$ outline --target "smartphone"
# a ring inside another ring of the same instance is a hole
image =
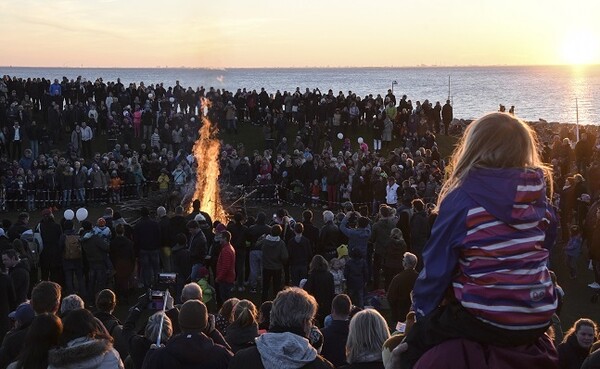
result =
[[[151,310],[162,310],[164,305],[165,295],[165,291],[157,290],[152,290],[150,293],[150,301],[148,305],[148,309]]]

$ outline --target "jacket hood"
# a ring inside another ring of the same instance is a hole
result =
[[[98,340],[87,337],[83,337],[72,340],[68,343],[66,347],[57,348],[49,351],[48,362],[50,367],[71,368],[94,368],[99,367],[101,363],[105,360],[105,356],[114,348],[108,340]]]
[[[468,196],[496,218],[509,225],[517,225],[537,222],[546,217],[547,206],[546,197],[546,188],[543,174],[540,169],[532,169],[514,168],[504,169],[474,168],[468,174],[461,187]]]
[[[298,335],[288,332],[282,333],[265,333],[256,339],[256,345],[261,357],[261,360],[265,369],[297,369],[302,367],[315,360],[317,356],[317,350],[312,347],[307,339]]]

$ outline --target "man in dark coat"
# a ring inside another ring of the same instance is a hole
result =
[[[450,124],[453,119],[453,109],[451,105],[450,104],[450,100],[447,100],[446,103],[442,108],[442,120],[444,127],[444,134],[448,136],[448,129]]]
[[[50,280],[62,285],[64,280],[64,275],[62,267],[62,256],[59,243],[62,232],[60,225],[55,222],[52,211],[48,209],[44,209],[42,212],[42,220],[34,232],[40,232],[43,245],[43,249],[40,255],[41,279],[44,280]]]
[[[328,262],[333,258],[337,256],[337,247],[339,247],[341,243],[341,233],[338,227],[334,222],[334,214],[328,210],[323,213],[323,219],[325,223],[322,227],[319,234],[319,239],[317,249],[317,253],[325,257]]]
[[[139,262],[143,278],[144,287],[148,288],[152,286],[153,282],[160,270],[160,259],[159,255],[160,243],[160,230],[157,222],[149,218],[149,210],[144,207],[141,210],[141,218],[135,226],[133,236],[136,250],[139,252]]]
[[[339,294],[333,299],[331,313],[332,321],[321,330],[323,337],[323,346],[321,351],[321,355],[332,363],[336,367],[341,367],[346,364],[345,346],[349,332],[349,315],[352,307],[352,303],[349,297],[344,294]]]
[[[6,250],[2,255],[2,261],[5,267],[8,269],[10,278],[15,292],[16,304],[21,304],[27,300],[27,292],[29,291],[30,267],[27,259],[20,260],[18,253],[14,250]]]
[[[230,361],[233,355],[227,348],[217,344],[203,333],[208,323],[208,315],[206,307],[203,303],[197,300],[189,300],[184,303],[179,312],[178,320],[182,333],[170,339],[167,347],[151,350],[147,353],[142,369],[176,368],[215,369],[227,369]]]
[[[317,252],[317,246],[319,239],[319,230],[313,223],[313,214],[311,210],[305,210],[302,214],[303,221],[301,222],[304,227],[303,235],[311,242],[312,253],[314,256]]]

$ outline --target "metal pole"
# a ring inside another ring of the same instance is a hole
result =
[[[576,135],[577,143],[579,140],[579,126],[578,109],[578,99],[576,96]]]
[[[166,315],[166,307],[167,301],[169,297],[169,291],[168,288],[165,292],[164,300],[162,309],[162,313],[160,323],[159,330],[156,343],[157,346],[160,347],[161,341],[162,332],[163,328],[164,318]]]

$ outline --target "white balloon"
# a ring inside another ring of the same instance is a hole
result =
[[[77,210],[76,215],[77,220],[81,221],[80,222],[85,220],[88,216],[88,212],[87,209],[83,208],[81,208]]]
[[[358,143],[361,144],[364,142],[363,138],[361,137],[358,138]]]
[[[68,210],[65,210],[63,215],[66,220],[71,220],[75,217],[75,213],[70,209],[66,209]]]
[[[153,93],[149,93],[148,96],[149,99],[153,99],[154,95]]]
[[[175,98],[174,97],[170,97],[169,100],[171,103],[175,102]]]
[[[337,138],[341,140],[342,138],[343,140],[343,136],[344,137],[342,133],[338,133],[337,136]]]

